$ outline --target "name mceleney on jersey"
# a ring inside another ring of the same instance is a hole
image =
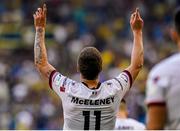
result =
[[[57,93],[60,98],[61,98],[64,111],[64,129],[73,130],[71,129],[80,130],[88,129],[92,130],[101,129],[101,130],[106,129],[113,130],[114,128],[116,118],[116,114],[121,100],[130,87],[132,82],[131,74],[127,71],[122,72],[119,76],[113,79],[104,82],[99,85],[99,88],[95,89],[90,89],[85,85],[83,83],[74,81],[64,76],[58,72],[54,71],[51,74],[49,83],[51,88]]]
[[[72,97],[71,102],[76,104],[83,105],[104,105],[114,103],[114,96],[111,97],[110,97],[103,99],[92,100],[86,99],[81,99],[77,97]]]

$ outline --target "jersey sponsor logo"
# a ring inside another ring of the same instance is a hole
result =
[[[65,87],[67,79],[67,77],[66,77],[63,82],[62,86],[60,87],[60,91],[63,92],[65,92]]]
[[[61,75],[59,74],[55,76],[54,81],[56,86],[60,85],[61,79]]]
[[[110,97],[109,97],[105,99],[90,100],[88,99],[81,99],[77,97],[72,97],[71,102],[76,104],[83,105],[107,105],[113,103],[114,103],[114,96]]]
[[[65,86],[67,82],[65,81],[67,81],[67,77],[66,76],[63,82],[63,86]]]

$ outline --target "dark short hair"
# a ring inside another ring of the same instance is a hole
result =
[[[179,7],[175,10],[174,17],[174,23],[175,29],[180,36],[180,7]]]
[[[78,68],[83,77],[84,78],[88,80],[95,80],[98,76],[102,69],[102,60],[100,52],[95,48],[93,47],[87,47],[83,49],[80,54],[78,58]]]

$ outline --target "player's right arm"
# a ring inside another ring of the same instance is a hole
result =
[[[133,82],[137,76],[143,65],[144,56],[143,53],[143,44],[142,35],[143,21],[139,13],[139,11],[137,8],[136,10],[131,16],[130,23],[134,38],[133,48],[132,50],[131,59],[131,63],[129,67],[127,68],[115,78],[113,79],[116,85],[116,86],[120,92],[121,95],[119,96],[123,97],[132,85]]]
[[[49,63],[47,58],[47,54],[45,44],[45,33],[46,19],[46,15],[47,9],[45,4],[44,3],[43,8],[38,8],[34,15],[33,14],[34,20],[34,24],[36,32],[35,36],[34,51],[34,61],[36,68],[40,71],[41,75],[48,79],[49,79],[50,75],[53,70],[55,70],[55,68],[51,65]]]
[[[131,55],[131,62],[130,66],[126,69],[131,75],[133,80],[135,80],[135,79],[140,71],[143,65],[144,58],[143,43],[142,33],[143,25],[143,21],[141,17],[138,9],[136,9],[136,10],[131,16],[130,23],[132,32],[133,32],[134,39],[132,52]]]

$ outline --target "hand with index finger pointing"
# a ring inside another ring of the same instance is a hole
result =
[[[132,31],[142,31],[143,25],[143,21],[140,15],[139,10],[137,7],[135,11],[132,15],[135,15],[132,17],[131,18],[130,22]]]
[[[47,8],[45,3],[43,6],[43,12],[46,18]]]
[[[46,24],[46,15],[47,9],[45,3],[42,8],[38,8],[34,15],[33,14],[34,19],[34,23],[35,27],[41,27],[45,28]]]

